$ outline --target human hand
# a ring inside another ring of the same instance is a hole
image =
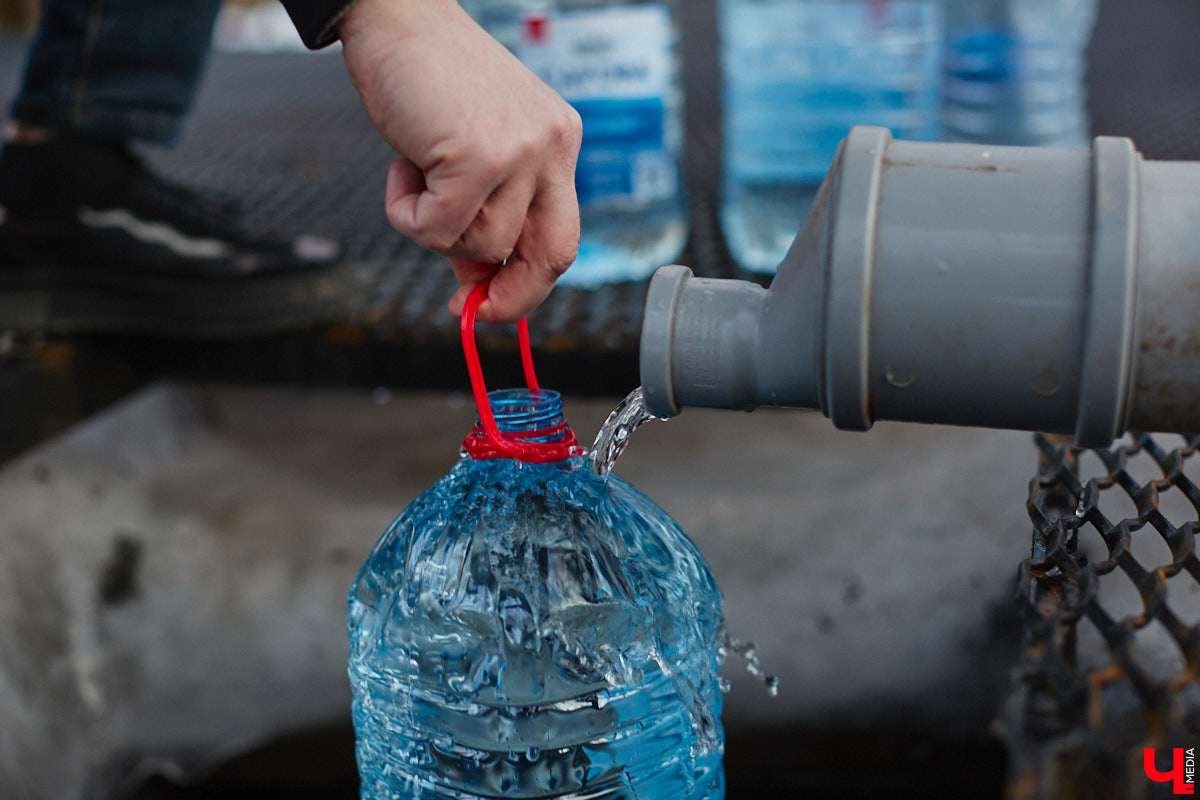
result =
[[[450,312],[458,316],[473,287],[490,277],[489,299],[480,307],[479,318],[500,322],[518,320],[539,304],[576,256],[579,239],[579,213],[573,177],[581,138],[581,119],[573,109],[472,20],[454,0],[358,0],[338,25],[348,72],[373,123],[400,156],[389,168],[385,202],[389,223],[421,245],[448,257],[461,287],[449,301]]]

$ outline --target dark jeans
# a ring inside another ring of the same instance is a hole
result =
[[[23,85],[12,107],[13,120],[122,141],[132,139],[165,142],[176,138],[183,116],[189,107],[207,57],[214,21],[221,0],[43,0],[38,31],[29,53]]]

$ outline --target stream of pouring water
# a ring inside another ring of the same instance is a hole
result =
[[[598,433],[588,454],[592,469],[598,476],[605,477],[610,473],[615,463],[628,445],[632,432],[650,419],[660,419],[649,412],[646,407],[643,388],[639,386],[628,395],[608,417]]]
[[[632,432],[649,420],[660,418],[647,411],[643,388],[639,386],[628,395],[608,417],[598,433],[587,455],[594,473],[602,478],[607,476],[628,445]],[[747,671],[752,675],[761,679],[769,695],[775,697],[778,693],[778,678],[763,669],[753,642],[744,642],[732,636],[722,620],[721,627],[721,651],[722,661],[729,652],[735,653],[745,661]],[[727,679],[722,679],[722,688],[726,689],[728,685]]]

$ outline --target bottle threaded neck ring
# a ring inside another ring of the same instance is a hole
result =
[[[544,463],[555,462],[583,453],[562,413],[562,398],[557,391],[539,389],[508,389],[489,392],[487,396],[496,428],[496,436],[504,441],[487,435],[480,420],[464,441],[464,452],[475,459],[507,458]]]
[[[557,428],[564,422],[562,396],[554,390],[516,388],[491,391],[487,394],[498,429],[503,432],[530,432],[547,430]],[[545,438],[532,440],[552,441],[555,439]]]

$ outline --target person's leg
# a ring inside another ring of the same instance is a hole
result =
[[[218,0],[47,0],[28,62],[24,84],[11,112],[15,123],[0,154],[0,326],[66,332],[84,330],[136,330],[194,336],[256,333],[344,317],[345,304],[325,278],[339,257],[336,243],[304,235],[292,241],[268,241],[245,235],[237,208],[160,179],[126,146],[133,140],[164,142],[176,138],[206,60]]]
[[[205,62],[220,0],[44,0],[38,30],[29,54],[22,88],[12,108],[11,118],[21,126],[67,132],[121,142],[137,139],[159,142],[174,140],[191,101]]]

